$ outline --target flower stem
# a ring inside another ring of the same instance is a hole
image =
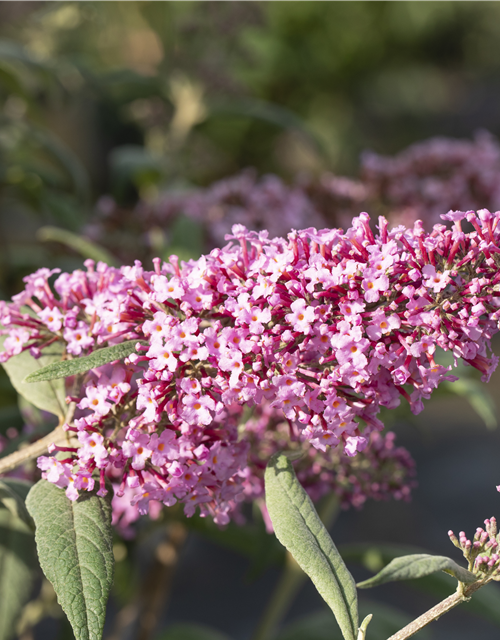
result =
[[[470,585],[464,587],[461,582],[456,592],[432,608],[392,636],[387,640],[405,640],[415,634],[430,623],[438,619],[444,614],[451,610],[461,603],[469,600],[471,595],[485,584],[488,581],[477,581]]]
[[[307,578],[305,574],[289,552],[287,552],[284,570],[253,635],[251,640],[268,640],[272,638],[278,625],[287,612],[299,590]],[[337,496],[333,493],[325,499],[319,510],[320,517],[327,528],[331,527],[338,514],[340,505]]]

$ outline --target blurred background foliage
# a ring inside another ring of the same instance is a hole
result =
[[[56,259],[34,240],[37,226],[51,224],[77,233],[93,217],[95,204],[104,193],[127,209],[140,199],[153,203],[164,190],[202,186],[251,166],[260,174],[271,171],[289,181],[298,174],[316,176],[327,170],[340,175],[356,175],[360,153],[368,147],[380,153],[394,153],[413,142],[433,135],[470,136],[479,127],[500,133],[496,104],[500,89],[500,55],[497,44],[500,28],[499,3],[453,2],[85,2],[3,2],[0,6],[0,219],[3,246],[0,281],[5,296],[19,287],[19,275]],[[128,236],[129,254],[144,238]]]
[[[166,193],[207,185],[252,166],[257,174],[274,173],[290,183],[297,175],[313,179],[325,172],[357,176],[360,155],[365,148],[392,155],[408,145],[434,135],[470,138],[480,127],[500,136],[500,4],[496,2],[0,2],[0,297],[7,298],[22,288],[22,277],[41,266],[72,269],[81,265],[82,255],[118,261],[123,256],[149,256],[144,246],[163,255],[174,247],[179,254],[195,255],[204,248],[201,228],[177,220],[175,228],[148,230],[133,221],[140,204],[155,204]],[[144,529],[135,543],[116,540],[118,558],[114,616],[107,631],[109,638],[150,638],[166,607],[154,595],[155,584],[166,599],[182,534],[175,529],[181,516],[173,512],[152,529]],[[273,540],[262,532],[231,527],[223,532],[195,519],[189,524],[214,543],[245,551],[253,566],[248,573],[260,574],[266,564],[283,562],[283,554]],[[178,579],[177,592],[181,594],[172,609],[181,612],[190,610],[193,592],[192,572],[219,572],[227,557],[210,547],[208,560],[206,550],[196,537],[183,557],[185,573]],[[0,430],[15,442],[24,421],[34,424],[32,434],[40,427],[40,416],[29,416],[30,408],[14,406],[17,400],[5,376],[0,377]],[[450,525],[436,523],[418,503],[413,512],[404,511],[401,535],[414,544],[435,543]],[[33,640],[33,629],[46,616],[61,616],[50,587],[46,584],[25,611],[17,629],[24,640]],[[104,249],[82,242],[82,234],[111,206],[118,211],[118,221],[102,242]],[[373,539],[384,537],[383,523],[392,519],[369,512],[364,521],[354,515],[338,532],[345,541],[355,532],[364,532],[369,526]],[[253,621],[238,613],[224,623],[234,638],[248,638]],[[323,614],[305,626],[309,638],[331,637]],[[439,638],[471,637],[471,627],[461,619]],[[197,602],[198,621],[213,623],[213,613],[202,614],[207,585],[202,579]],[[212,632],[177,630],[164,638],[217,638]],[[71,637],[63,622],[58,627],[43,627],[36,637]],[[263,607],[269,587],[255,586],[250,597]],[[432,519],[438,531],[413,526],[418,515]],[[495,420],[488,398],[481,403],[490,427]],[[431,444],[442,436],[430,435],[427,425],[420,425]],[[492,627],[473,627],[485,639]],[[222,571],[230,586],[235,582],[227,567]],[[496,599],[486,607],[493,621]],[[297,629],[285,632],[283,638],[299,637]],[[141,601],[142,588],[154,603]],[[354,533],[355,541],[367,539],[364,533]],[[416,608],[414,597],[402,602]],[[228,597],[248,597],[225,590]],[[482,462],[495,448],[488,445]],[[312,592],[303,601],[317,602]],[[491,442],[498,444],[498,435],[489,435]],[[397,603],[399,594],[388,593]]]
[[[21,212],[36,212],[41,223],[52,223],[76,232],[92,214],[93,205],[102,193],[129,207],[139,198],[153,200],[163,189],[207,184],[250,166],[290,179],[300,172],[315,175],[327,170],[343,175],[356,174],[360,152],[369,147],[380,153],[395,153],[412,142],[434,135],[469,136],[480,127],[500,134],[496,104],[499,92],[500,53],[497,45],[500,28],[499,3],[453,2],[95,2],[3,2],[0,7],[0,173],[2,220]],[[22,262],[22,251],[15,250],[5,260]],[[31,252],[25,259],[36,260]]]

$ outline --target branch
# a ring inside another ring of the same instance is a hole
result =
[[[483,581],[478,581],[462,589],[463,586],[461,582],[457,591],[416,619],[408,625],[387,639],[390,640],[405,640],[415,634],[431,622],[437,620],[444,614],[451,610],[461,603],[468,601],[473,593],[486,584],[489,580]]]

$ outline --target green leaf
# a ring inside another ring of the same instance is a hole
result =
[[[44,226],[39,229],[37,233],[37,237],[40,241],[45,242],[51,241],[58,242],[67,246],[76,251],[85,258],[90,258],[98,262],[101,261],[111,266],[118,266],[115,258],[104,248],[81,236],[67,230],[52,226]]]
[[[62,343],[54,343],[44,350],[42,356],[36,359],[31,356],[28,350],[12,357],[2,365],[17,392],[38,408],[51,413],[63,419],[66,413],[65,385],[63,380],[55,382],[41,381],[36,384],[29,384],[25,382],[25,377],[61,360],[63,349]],[[6,336],[0,336],[0,348],[2,348]]]
[[[369,579],[357,584],[357,588],[369,588],[393,581],[408,580],[423,577],[438,571],[445,571],[464,583],[474,583],[478,578],[474,574],[465,569],[449,558],[442,556],[436,556],[425,554],[413,554],[393,559],[387,566],[374,576]]]
[[[11,514],[24,522],[30,529],[34,530],[34,523],[25,506],[25,501],[29,491],[32,487],[32,483],[27,481],[14,478],[9,478],[5,477],[0,480],[0,502]]]
[[[42,479],[29,492],[26,505],[36,524],[35,536],[40,563],[45,576],[52,583],[60,604],[71,624],[76,640],[101,640],[107,601],[113,578],[114,559],[112,548],[111,514],[110,499],[98,497],[95,493],[86,493],[75,502],[70,501],[63,490]]]
[[[27,376],[24,382],[29,383],[35,383],[67,377],[86,372],[108,363],[123,359],[135,352],[137,343],[146,344],[145,341],[135,340],[131,340],[109,347],[99,349],[87,356],[81,357],[71,360],[55,362]]]
[[[342,545],[341,549],[342,557],[354,562],[358,562],[372,571],[377,571],[394,558],[409,553],[421,553],[425,550],[413,546],[405,545],[360,543],[354,544]],[[500,601],[500,588],[495,583],[490,583],[474,593],[473,597],[468,603],[464,611],[478,616],[500,626],[500,609],[497,605]],[[444,599],[456,590],[456,582],[451,576],[445,573],[436,573],[405,583],[411,588],[440,599]],[[370,632],[376,620],[370,626]]]
[[[8,509],[0,508],[0,640],[10,640],[15,634],[15,626],[25,605],[28,601],[31,595],[33,579],[33,569],[37,566],[33,534],[23,521],[12,514]]]
[[[311,579],[322,597],[332,610],[346,640],[356,640],[358,629],[357,595],[354,581],[307,494],[298,481],[290,461],[284,454],[278,454],[273,456],[267,466],[265,474],[266,504],[278,539],[286,547],[303,570]]]
[[[219,632],[208,627],[195,624],[189,624],[181,623],[172,626],[154,639],[157,640],[229,640],[229,637]]]

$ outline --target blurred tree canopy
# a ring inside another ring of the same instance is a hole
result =
[[[356,174],[359,153],[365,148],[392,154],[412,142],[434,135],[469,136],[479,127],[500,134],[496,103],[500,88],[500,7],[499,3],[453,2],[142,2],[2,2],[0,6],[0,220],[3,242],[0,282],[5,294],[15,288],[16,275],[54,259],[39,245],[32,247],[36,227],[49,223],[77,232],[92,215],[94,203],[103,193],[130,207],[140,198],[152,202],[163,189],[207,184],[249,166],[290,179],[299,172],[314,176],[325,170],[343,174]]]

